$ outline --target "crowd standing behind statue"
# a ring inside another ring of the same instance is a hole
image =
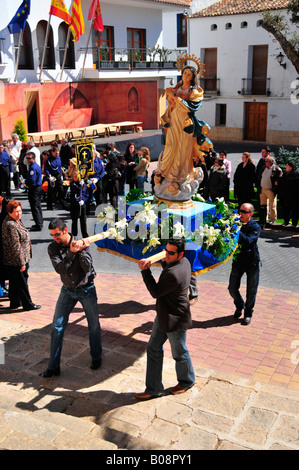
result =
[[[222,149],[217,153],[212,147],[193,158],[193,168],[201,168],[204,176],[197,191],[206,200],[214,200],[218,197],[224,197],[226,201],[230,202],[230,182],[233,181],[234,197],[240,207],[245,202],[251,203],[257,199],[256,206],[259,213],[259,222],[262,228],[274,222],[277,218],[277,198],[280,202],[285,226],[291,223],[294,228],[298,225],[299,211],[298,182],[299,172],[294,161],[289,161],[284,171],[277,165],[269,147],[265,146],[261,150],[261,157],[255,166],[248,152],[244,151],[233,175],[231,168],[231,162],[226,150]],[[76,169],[75,144],[71,145],[63,138],[60,144],[55,140],[50,143],[50,150],[41,152],[32,141],[22,143],[16,133],[0,145],[0,195],[9,199],[11,198],[11,186],[13,181],[15,190],[26,190],[26,177],[29,182],[28,173],[30,165],[27,156],[28,152],[35,155],[35,163],[41,167],[42,175],[42,202],[46,202],[48,210],[64,208],[70,210],[70,185],[73,173]],[[150,150],[146,147],[136,148],[135,142],[129,142],[124,153],[119,152],[113,143],[105,144],[99,152],[94,145],[94,172],[86,183],[89,196],[86,202],[86,216],[93,215],[90,210],[91,206],[107,203],[117,206],[118,197],[126,195],[126,184],[129,191],[136,188],[143,189],[145,181],[151,181],[152,193],[155,194],[154,185],[157,189],[164,179],[160,172],[154,170],[148,175],[150,160]],[[39,217],[32,229],[42,230],[42,216],[39,209]],[[39,203],[33,202],[33,213]]]

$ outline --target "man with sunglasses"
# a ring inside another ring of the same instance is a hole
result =
[[[60,275],[63,285],[56,306],[52,326],[50,354],[48,369],[39,375],[43,377],[48,378],[60,375],[60,361],[64,332],[67,325],[70,313],[79,301],[82,305],[87,319],[89,332],[90,352],[92,358],[91,369],[98,369],[101,365],[102,346],[101,339],[101,330],[97,305],[97,298],[94,280],[96,274],[89,249],[89,241],[85,239],[81,242],[76,240],[68,231],[66,224],[62,219],[56,218],[50,222],[49,227],[50,233],[54,240],[48,247],[48,252],[55,271]]]
[[[261,228],[259,224],[252,219],[254,212],[254,207],[249,203],[243,203],[240,209],[240,219],[242,226],[240,230],[238,243],[239,249],[233,261],[230,276],[228,290],[234,301],[236,309],[234,315],[234,319],[239,319],[244,309],[244,317],[241,324],[246,325],[250,324],[255,303],[259,280],[259,270],[260,258],[257,243],[258,238],[261,232]],[[243,274],[246,274],[247,278],[246,301],[244,302],[239,290]]]
[[[176,363],[176,371],[178,382],[176,386],[170,389],[171,394],[183,393],[194,385],[195,377],[190,355],[186,345],[186,331],[192,324],[188,294],[191,275],[191,267],[189,261],[184,257],[185,249],[185,239],[172,239],[166,244],[165,263],[163,260],[163,270],[157,283],[150,271],[150,261],[143,259],[139,261],[139,265],[143,279],[149,292],[156,300],[157,315],[154,322],[150,339],[147,348],[146,391],[135,395],[138,400],[146,400],[164,395],[164,388],[162,382],[163,354],[163,345],[168,338],[171,346],[172,355]]]

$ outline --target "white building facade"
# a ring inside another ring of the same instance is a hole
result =
[[[245,0],[238,1],[214,2],[214,5],[196,13],[189,20],[189,41],[190,53],[201,58],[206,67],[205,78],[201,82],[205,97],[200,117],[212,126],[211,139],[215,141],[257,141],[272,144],[299,145],[299,100],[296,96],[296,88],[299,88],[299,80],[295,68],[285,55],[280,66],[277,57],[282,51],[278,42],[261,25],[262,16],[260,11],[252,11],[252,2]],[[287,17],[287,10],[281,10],[280,12]],[[232,8],[237,5],[235,12]]]
[[[53,126],[47,116],[53,106],[51,100],[60,99],[52,113],[58,126],[57,117],[58,111],[70,114],[74,108],[71,97],[67,106],[68,86],[70,98],[76,91],[81,97],[77,102],[86,109],[91,124],[99,122],[133,120],[144,121],[146,128],[159,128],[159,115],[165,111],[165,88],[176,82],[179,73],[176,66],[177,56],[187,50],[187,43],[179,40],[182,16],[192,0],[100,0],[103,23],[105,28],[102,32],[92,30],[88,15],[92,0],[81,0],[82,11],[86,30],[76,43],[70,39],[69,46],[65,55],[68,27],[62,19],[56,16],[49,15],[51,0],[31,0],[31,9],[24,32],[20,49],[19,44],[20,33],[11,35],[7,27],[23,0],[1,0],[2,13],[0,23],[0,84],[3,90],[0,106],[1,119],[0,128],[0,137],[7,138],[8,129],[12,127],[10,122],[22,117],[30,132],[51,130]],[[127,88],[134,89],[139,101],[138,107],[139,113],[134,116],[129,114],[125,103],[121,104],[123,111],[114,116],[112,109],[106,117],[104,103],[96,104],[98,94],[103,100],[107,89],[107,100],[111,100],[111,93],[117,92],[118,84],[123,84],[123,94],[128,93]],[[90,124],[78,115],[72,126]],[[64,0],[65,5],[71,14],[73,0]],[[151,106],[148,112],[149,94],[152,94]],[[47,30],[49,34],[46,49],[44,47]]]

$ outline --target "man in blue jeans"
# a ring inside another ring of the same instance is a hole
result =
[[[39,375],[47,378],[60,375],[60,361],[64,332],[68,322],[69,316],[78,301],[81,303],[85,312],[88,324],[91,358],[92,356],[91,369],[98,369],[101,365],[102,348],[101,337],[101,330],[97,305],[97,298],[94,280],[96,273],[94,269],[91,255],[89,251],[89,241],[85,239],[77,241],[68,231],[66,224],[62,219],[56,218],[50,222],[49,227],[50,233],[54,237],[54,241],[48,246],[48,252],[55,271],[60,275],[63,285],[56,306],[52,326],[50,354],[48,369]]]
[[[156,300],[157,315],[154,322],[150,339],[147,348],[146,391],[135,395],[138,400],[146,400],[164,395],[164,388],[162,382],[163,354],[163,345],[168,338],[171,346],[172,355],[175,361],[178,384],[169,390],[171,394],[183,393],[194,385],[195,377],[190,355],[186,345],[186,331],[192,324],[189,301],[189,289],[191,274],[191,267],[189,261],[184,257],[185,249],[185,239],[172,239],[167,242],[164,268],[157,283],[150,271],[150,261],[144,259],[140,260],[139,264],[145,284],[150,293]]]
[[[246,325],[250,324],[255,303],[259,280],[259,271],[260,257],[257,242],[261,232],[261,228],[259,224],[252,219],[254,212],[254,207],[249,203],[244,203],[240,209],[240,220],[242,224],[239,234],[239,250],[233,262],[228,286],[229,292],[233,299],[236,309],[234,315],[235,320],[240,318],[244,308],[244,317],[241,324]],[[239,291],[242,275],[247,274],[247,280],[246,301],[245,303]]]

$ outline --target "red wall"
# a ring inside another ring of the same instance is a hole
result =
[[[0,105],[0,136],[1,140],[9,138],[11,134],[17,119],[23,118],[27,128],[27,111],[29,92],[36,92],[37,101],[38,131],[81,127],[97,123],[110,123],[122,121],[142,121],[144,129],[159,129],[158,83],[155,81],[129,82],[97,82],[59,83],[33,84],[5,84],[5,103]]]

